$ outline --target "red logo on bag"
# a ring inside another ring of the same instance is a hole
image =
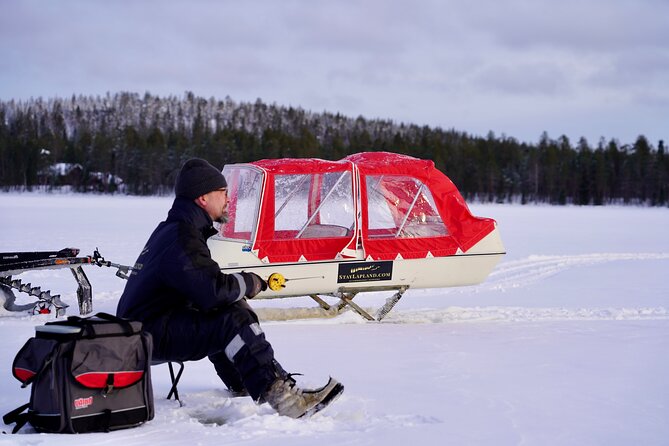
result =
[[[79,398],[74,400],[74,406],[75,410],[84,409],[88,407],[93,404],[93,396],[88,397],[84,398]]]

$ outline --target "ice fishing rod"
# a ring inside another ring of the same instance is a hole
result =
[[[100,267],[106,266],[105,267],[117,268],[116,276],[127,280],[132,271],[138,269],[127,265],[123,265],[106,260],[99,252],[98,248],[96,248],[90,262]],[[291,278],[285,278],[281,273],[275,272],[270,275],[267,280],[268,286],[272,291],[278,291],[286,287],[285,283],[291,281],[314,279],[324,279],[326,276],[315,276]]]
[[[138,269],[127,265],[123,265],[106,260],[100,253],[98,248],[96,248],[91,259],[91,263],[101,267],[105,266],[106,267],[117,268],[116,276],[127,280],[129,277],[132,271]],[[294,281],[312,279],[324,279],[326,276],[316,276],[285,278],[282,273],[275,272],[270,275],[267,280],[268,286],[272,291],[278,291],[286,287],[285,282]]]
[[[286,278],[280,273],[275,272],[271,274],[268,278],[267,282],[270,289],[274,291],[278,291],[285,287],[285,283],[289,281],[303,280],[310,279],[324,279],[326,276],[316,276],[293,278],[289,278],[291,279]]]
[[[92,257],[91,262],[96,265],[100,267],[104,266],[113,268],[117,268],[116,276],[127,280],[130,274],[135,268],[125,265],[118,264],[110,261],[105,260],[103,256],[99,252],[97,246]]]

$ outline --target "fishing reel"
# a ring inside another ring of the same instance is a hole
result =
[[[322,276],[297,277],[299,278],[291,277],[293,278],[285,278],[281,273],[275,272],[270,275],[267,280],[268,288],[274,291],[280,291],[281,289],[286,287],[285,283],[289,281],[293,281],[315,279],[323,279],[326,277]]]
[[[278,291],[285,287],[286,278],[280,273],[275,272],[268,277],[267,282],[269,288],[274,291]]]

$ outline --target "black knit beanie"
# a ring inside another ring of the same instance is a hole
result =
[[[181,169],[176,180],[175,187],[176,196],[190,199],[194,199],[200,196],[215,190],[228,187],[226,181],[221,172],[205,160],[198,158],[192,158],[185,162]]]

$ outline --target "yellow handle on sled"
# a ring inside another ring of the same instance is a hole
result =
[[[320,279],[324,279],[326,276],[314,276],[294,278],[287,279],[280,273],[275,272],[270,275],[267,280],[268,286],[272,291],[278,291],[285,287],[285,283],[292,280],[297,280]]]
[[[281,274],[275,272],[270,275],[267,281],[269,288],[274,291],[278,291],[285,287],[285,283],[286,281],[285,277]]]

